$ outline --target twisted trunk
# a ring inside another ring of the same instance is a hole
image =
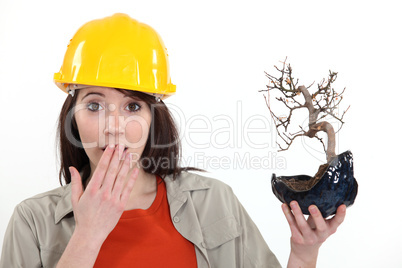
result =
[[[311,95],[305,86],[299,86],[297,90],[302,93],[305,100],[304,106],[308,109],[309,113],[309,130],[303,135],[313,138],[318,132],[323,131],[327,134],[328,139],[327,144],[326,154],[328,163],[331,159],[336,156],[335,149],[335,133],[334,129],[330,123],[324,121],[317,123],[317,119],[321,109],[315,109],[313,103],[313,99]]]

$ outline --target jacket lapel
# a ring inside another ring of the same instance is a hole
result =
[[[180,234],[195,245],[198,265],[199,268],[210,267],[207,253],[201,228],[191,196],[191,192],[195,191],[206,190],[211,187],[204,182],[199,181],[197,177],[190,173],[184,173],[174,180],[171,176],[166,177],[165,180],[168,199],[172,221],[175,227]]]

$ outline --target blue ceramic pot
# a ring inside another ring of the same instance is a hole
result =
[[[296,200],[301,208],[303,214],[309,215],[308,207],[313,204],[317,206],[324,218],[329,216],[335,214],[337,207],[344,203],[347,207],[353,204],[358,191],[358,185],[353,172],[353,157],[351,151],[346,151],[331,160],[329,164],[321,167],[319,171],[316,175],[316,180],[307,175],[285,176],[276,177],[273,173],[271,182],[273,191],[276,197],[282,202],[289,204],[292,200]],[[300,185],[308,185],[308,182],[314,182],[314,184],[307,189],[301,189]]]

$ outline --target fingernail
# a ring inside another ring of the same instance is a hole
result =
[[[310,208],[310,212],[314,214],[316,214],[318,211],[317,207],[314,205],[313,204]]]
[[[343,212],[347,211],[346,210],[346,206],[345,205],[341,205],[340,207],[340,211]]]

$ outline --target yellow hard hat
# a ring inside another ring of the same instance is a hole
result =
[[[69,85],[74,84],[110,87],[140,91],[147,93],[161,95],[165,98],[175,93],[177,87],[171,83],[167,50],[159,34],[148,25],[141,23],[125,14],[118,13],[108,17],[91,21],[83,25],[76,33],[68,45],[62,66],[59,72],[54,74],[54,81],[59,88],[66,92]]]

